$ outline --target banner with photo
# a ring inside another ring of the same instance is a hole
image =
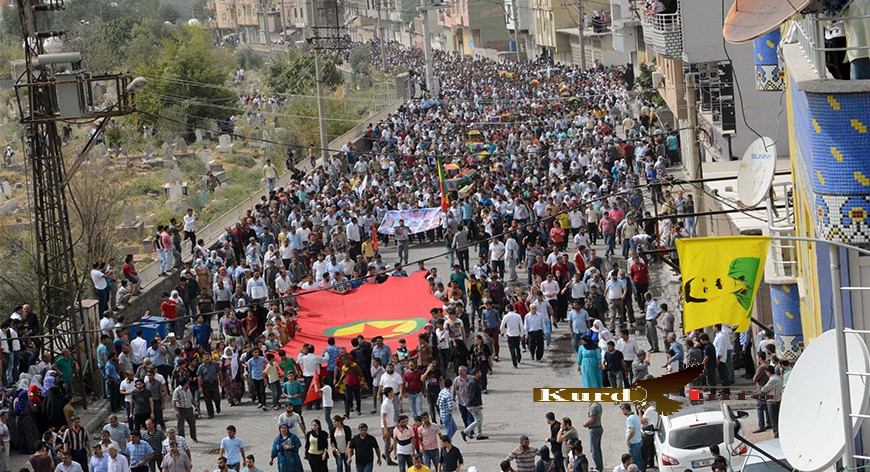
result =
[[[443,211],[439,208],[422,208],[424,209],[400,210],[392,210],[387,212],[378,229],[378,233],[390,235],[394,234],[393,228],[398,225],[400,220],[404,220],[405,224],[410,230],[411,234],[421,233],[441,226]]]

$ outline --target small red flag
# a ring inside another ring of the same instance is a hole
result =
[[[373,221],[371,225],[371,230],[373,241],[373,246],[375,251],[378,251],[379,249],[378,237],[376,229],[375,224]]]
[[[319,392],[320,386],[320,381],[318,376],[315,376],[312,380],[305,398],[303,404],[307,404],[311,402],[319,400],[322,398],[322,394]]]

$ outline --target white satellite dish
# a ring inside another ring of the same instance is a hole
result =
[[[755,207],[762,202],[767,195],[774,178],[776,163],[776,148],[772,139],[767,137],[757,139],[751,144],[744,154],[739,167],[737,184],[739,198],[744,205],[750,208]]]
[[[843,430],[842,407],[837,366],[831,366],[831,359],[837,359],[836,334],[833,329],[813,339],[795,364],[782,398],[779,420],[780,441],[785,458],[794,469],[804,472],[817,472],[829,467],[844,455],[845,443],[855,438],[847,438]],[[870,352],[860,335],[846,332],[846,352],[849,372],[870,374]],[[870,384],[866,376],[848,375],[852,413],[865,413],[870,395]],[[853,431],[861,427],[862,417],[852,417]]]

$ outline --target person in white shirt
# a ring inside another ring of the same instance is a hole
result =
[[[630,366],[638,356],[638,352],[642,352],[633,337],[629,336],[629,329],[621,329],[619,333],[619,338],[616,343],[616,349],[622,352],[625,362]],[[631,369],[627,369],[626,375],[628,376],[628,384],[631,385],[634,381],[643,379],[633,379],[633,373]]]
[[[385,388],[390,388],[397,394],[390,398],[396,411],[400,411],[401,401],[401,397],[404,396],[404,383],[401,375],[395,372],[395,367],[391,363],[386,365],[385,369],[386,369],[385,373],[381,375],[379,382],[378,393],[378,398],[385,398]]]
[[[717,324],[713,326],[714,337],[713,342],[718,362],[717,368],[720,384],[725,387],[722,392],[724,394],[730,394],[730,389],[726,387],[732,384],[730,383],[728,378],[727,367],[727,344],[729,343],[729,339],[723,330],[721,324]]]
[[[510,310],[503,316],[499,331],[507,337],[508,346],[514,368],[520,363],[522,359],[520,346],[522,338],[527,335],[522,317],[517,312]]]
[[[251,299],[252,303],[263,303],[268,297],[268,287],[264,279],[261,278],[259,270],[255,270],[252,278],[247,281],[246,292]]]
[[[183,229],[185,237],[185,240],[190,240],[191,246],[191,254],[195,254],[195,249],[197,244],[195,232],[196,230],[197,217],[193,213],[193,209],[188,208],[186,214],[183,218]]]
[[[131,361],[133,364],[134,370],[138,370],[139,366],[143,363],[147,354],[148,344],[146,340],[142,336],[143,332],[141,329],[137,329],[135,333],[136,337],[130,342],[131,354]],[[151,313],[147,310],[144,316],[146,317]]]
[[[517,281],[518,277],[517,273],[518,253],[519,246],[517,242],[509,232],[505,237],[504,250],[505,248],[505,258],[507,267],[508,277],[507,282],[513,282]]]
[[[505,256],[506,252],[505,245],[502,241],[495,239],[489,245],[489,254],[492,267],[492,273],[497,275],[500,278],[504,278],[505,264]]]

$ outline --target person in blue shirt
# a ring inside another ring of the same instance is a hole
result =
[[[588,332],[590,318],[588,312],[584,309],[583,309],[579,300],[575,300],[573,304],[573,309],[568,314],[568,319],[570,326],[572,337],[572,346],[576,353],[579,348],[582,336]]]
[[[287,372],[287,380],[284,384],[282,390],[282,397],[292,405],[294,410],[301,415],[301,408],[305,395],[305,389],[303,384],[297,380],[297,376],[295,372]]]
[[[192,338],[193,342],[196,347],[208,347],[212,331],[210,324],[205,324],[203,315],[198,315],[196,321],[192,329]]]
[[[118,366],[117,355],[113,350],[109,355],[105,367],[106,387],[109,394],[110,404],[110,411],[113,412],[120,410],[122,407],[123,398],[120,393],[120,386],[121,378],[118,371]]]
[[[623,403],[620,408],[623,414],[626,418],[626,444],[628,448],[628,452],[632,458],[632,463],[637,464],[640,468],[644,463],[641,456],[642,440],[642,435],[641,424],[639,416],[633,412],[631,404],[627,403]]]
[[[258,403],[258,408],[262,408],[265,412],[267,410],[265,392],[265,384],[263,375],[265,367],[268,363],[266,359],[262,357],[260,349],[254,349],[252,352],[252,357],[248,360],[246,364],[254,386],[254,392],[256,400]],[[232,464],[232,462],[228,459],[228,463]]]
[[[228,468],[233,469],[237,472],[240,470],[240,464],[245,454],[244,446],[242,440],[236,436],[236,427],[230,424],[227,428],[227,437],[223,438],[220,445],[219,457],[223,457],[226,458]]]
[[[340,349],[336,346],[334,337],[328,337],[327,342],[328,346],[323,351],[322,356],[327,358],[327,370],[329,383],[331,383],[335,377],[335,373],[336,363],[340,356]]]
[[[98,443],[93,446],[93,454],[90,458],[88,466],[89,468],[89,472],[108,472],[108,455],[102,452],[102,444]]]

